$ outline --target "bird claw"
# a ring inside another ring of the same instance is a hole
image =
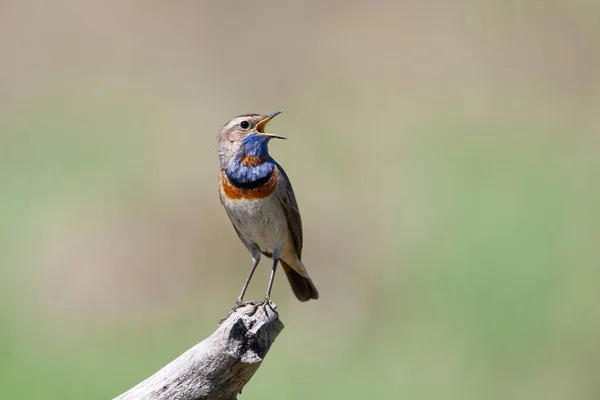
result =
[[[233,313],[233,311],[231,312],[225,316],[218,320],[217,325],[220,326],[223,322],[227,320],[229,316]]]
[[[248,305],[252,305],[253,306],[253,310],[247,315],[252,316],[256,313],[256,311],[259,306],[264,305],[264,301],[262,302],[254,301],[254,300],[243,302],[239,299],[238,299],[235,304],[227,315],[219,320],[218,323],[219,326],[240,308],[244,307]]]
[[[278,312],[276,310],[277,306],[269,299],[271,298],[266,297],[261,304],[264,308],[269,307],[277,316],[278,314]]]
[[[236,305],[234,309],[236,309],[247,306],[248,305],[256,306],[260,304],[258,301],[251,300],[249,301],[241,302],[240,304],[236,303]]]

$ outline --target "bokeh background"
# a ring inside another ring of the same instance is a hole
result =
[[[284,165],[294,184],[305,224],[304,260],[322,294],[318,302],[297,303],[281,273],[277,277],[273,296],[286,327],[241,398],[286,399],[331,398],[483,399],[591,399],[600,398],[600,5],[593,1],[322,1],[152,1],[2,0],[0,10],[0,399],[110,399],[129,388],[211,333],[234,302],[252,262],[218,203],[215,134],[228,119],[240,113],[286,111],[270,124],[270,131],[290,138],[270,145],[272,155]],[[248,298],[261,299],[270,273],[267,260],[255,275]]]

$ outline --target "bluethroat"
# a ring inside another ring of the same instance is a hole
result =
[[[236,303],[241,304],[249,283],[262,255],[273,259],[273,263],[265,299],[268,304],[278,263],[282,265],[295,296],[302,302],[318,298],[318,292],[301,260],[303,238],[301,217],[292,187],[288,177],[282,167],[269,155],[268,144],[271,139],[285,139],[285,137],[266,133],[265,128],[268,122],[282,112],[278,111],[268,115],[252,114],[245,114],[235,117],[223,126],[218,136],[218,153],[221,171],[219,186],[220,199],[240,239],[252,255],[253,264]]]

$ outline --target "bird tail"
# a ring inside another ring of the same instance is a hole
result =
[[[288,279],[291,287],[294,293],[299,300],[303,302],[307,301],[311,299],[318,299],[319,295],[317,290],[312,281],[309,277],[305,277],[301,275],[297,272],[288,264],[282,260],[280,261]]]

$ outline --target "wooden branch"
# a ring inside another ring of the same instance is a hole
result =
[[[234,311],[225,319],[213,334],[184,353],[150,377],[116,398],[115,400],[131,400],[135,399],[160,400],[235,399],[237,395],[258,369],[274,340],[284,327],[272,305],[266,306],[255,303],[248,303]]]

